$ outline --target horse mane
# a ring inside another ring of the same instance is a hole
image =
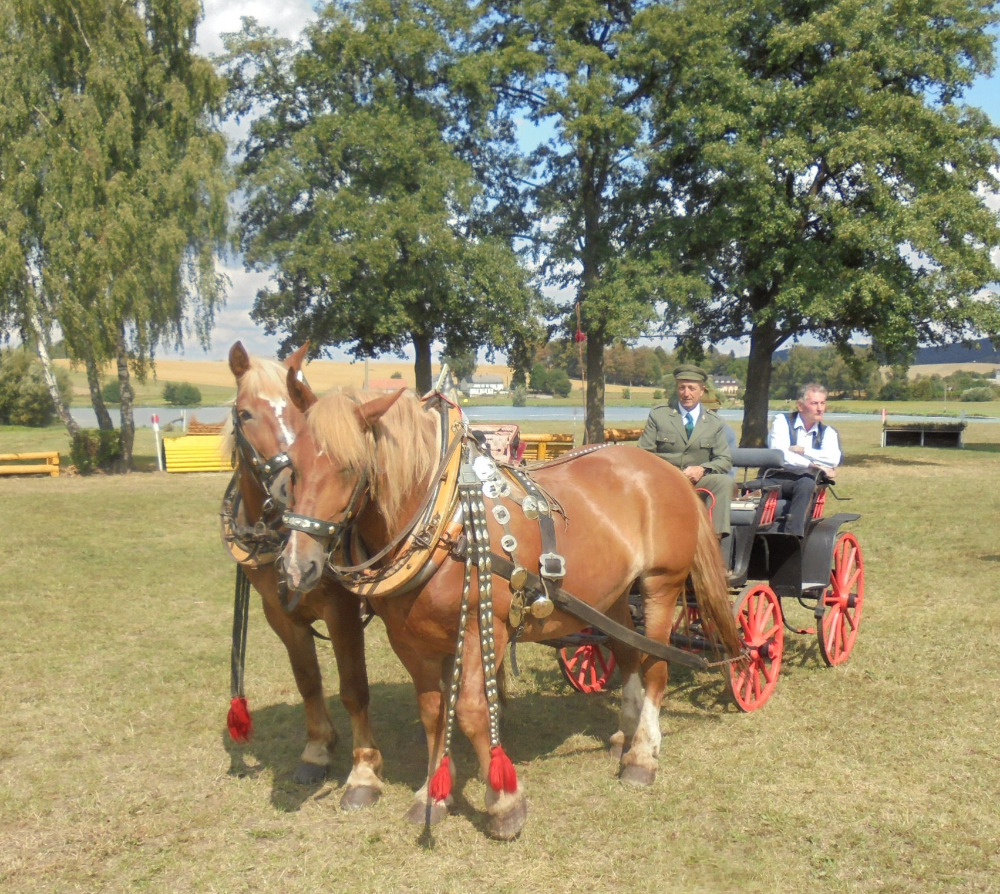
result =
[[[249,369],[237,382],[237,395],[230,404],[234,406],[241,394],[250,393],[264,399],[288,399],[287,382],[287,367],[278,361],[270,359],[249,356]],[[222,455],[230,455],[235,448],[235,436],[232,413],[226,417],[222,432],[223,439],[221,448]]]
[[[308,410],[307,421],[312,434],[321,450],[355,474],[368,474],[372,498],[390,527],[406,521],[399,517],[406,499],[436,466],[438,449],[434,418],[425,412],[413,392],[403,394],[371,429],[362,429],[354,412],[356,406],[378,396],[379,392],[365,392],[349,387],[327,393]]]

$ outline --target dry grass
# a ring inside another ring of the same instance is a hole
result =
[[[548,892],[561,890],[863,892],[989,891],[998,889],[1000,737],[996,720],[1000,674],[993,661],[1000,615],[1000,548],[996,544],[1000,426],[972,422],[965,451],[878,447],[878,423],[850,423],[840,428],[851,457],[838,489],[863,518],[852,526],[864,547],[868,598],[858,647],[846,667],[824,669],[812,638],[791,636],[779,690],[763,711],[742,716],[729,704],[717,674],[676,671],[662,715],[661,776],[649,791],[621,788],[602,744],[616,723],[614,695],[587,697],[568,692],[546,647],[523,647],[503,735],[532,803],[528,825],[519,841],[502,845],[483,836],[482,784],[465,776],[473,761],[466,745],[456,751],[461,775],[455,813],[428,838],[400,820],[422,775],[424,753],[410,684],[375,622],[369,630],[374,723],[388,763],[384,803],[362,814],[342,815],[335,806],[350,760],[343,741],[334,755],[336,779],[318,788],[300,788],[290,779],[302,744],[302,713],[283,650],[253,605],[246,681],[257,728],[254,742],[240,749],[224,735],[233,570],[218,542],[216,513],[226,476],[137,474],[121,478],[0,479],[3,669],[0,691],[0,889],[7,891],[307,892]],[[333,698],[334,719],[346,737],[346,715]],[[333,662],[323,658],[331,690],[336,690]]]

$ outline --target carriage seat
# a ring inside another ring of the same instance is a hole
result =
[[[745,470],[743,482],[737,484],[737,495],[732,504],[733,524],[754,524],[758,504],[763,500],[767,502],[769,492],[776,490],[779,485],[768,480],[771,473],[784,468],[782,451],[769,448],[735,448],[733,452],[733,468],[746,469],[757,468],[756,476],[751,478]],[[784,519],[789,501],[775,495],[770,498],[770,504],[757,520],[757,524],[765,527]],[[822,515],[828,481],[822,473],[818,473],[816,490],[810,517],[817,518]]]

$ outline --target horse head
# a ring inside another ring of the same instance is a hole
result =
[[[290,370],[301,378],[301,366],[308,347],[307,342],[283,363],[251,357],[238,340],[229,351],[229,365],[237,383],[237,394],[227,435],[227,447],[239,454],[241,477],[241,490],[248,512],[256,518],[287,506],[291,498],[291,472],[287,453],[304,423],[303,414],[289,398],[286,381]]]
[[[407,389],[368,398],[349,391],[334,391],[320,398],[290,370],[288,374],[288,394],[297,408],[306,415],[306,423],[290,451],[295,480],[294,512],[285,512],[283,520],[290,533],[281,558],[287,584],[293,591],[304,592],[317,585],[331,553],[338,547],[346,531],[357,524],[364,510],[371,507],[376,511],[365,513],[366,541],[384,536],[389,527],[384,514],[386,507],[380,497],[396,494],[395,460],[400,442],[384,419]]]

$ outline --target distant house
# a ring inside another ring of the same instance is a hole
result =
[[[721,394],[728,396],[736,396],[740,390],[740,383],[735,377],[722,375],[713,375],[712,380],[716,391]]]
[[[481,375],[474,375],[470,378],[463,379],[459,385],[459,389],[470,397],[498,394],[504,392],[506,388],[503,378],[499,375],[485,374]]]

